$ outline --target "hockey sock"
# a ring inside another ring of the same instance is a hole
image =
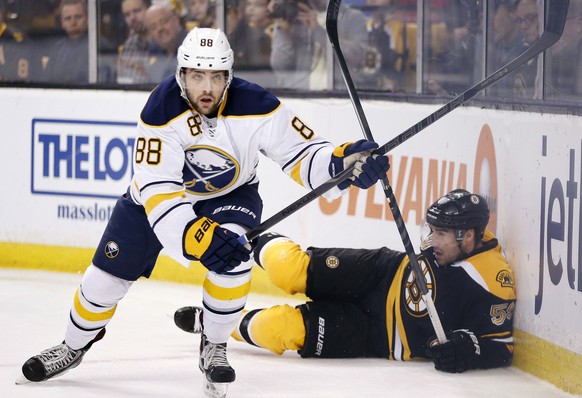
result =
[[[215,344],[225,343],[228,339],[235,328],[238,322],[243,309],[246,303],[251,284],[251,270],[254,264],[252,260],[243,262],[232,270],[224,274],[220,274],[209,271],[203,284],[203,307],[204,333],[208,341]],[[246,229],[239,225],[230,223],[226,223],[221,226],[240,235],[245,233]]]
[[[300,246],[287,238],[280,235],[272,234],[267,234],[266,238],[259,238],[259,242],[255,252],[255,261],[266,270],[268,276],[272,283],[286,292],[290,294],[301,293],[305,292],[307,276],[307,270],[310,260],[309,255],[302,250]]]
[[[243,341],[269,350],[276,354],[280,355],[287,350],[299,350],[303,347],[303,343],[305,339],[305,328],[302,314],[300,310],[287,305],[281,305],[259,310],[255,310],[247,312],[242,316],[238,326],[231,336],[239,341]]]
[[[70,348],[81,349],[91,342],[113,317],[118,303],[126,294],[133,282],[121,279],[107,273],[92,265],[87,268],[80,286],[75,294],[65,337],[65,341]]]

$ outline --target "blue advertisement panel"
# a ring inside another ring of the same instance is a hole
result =
[[[136,123],[103,121],[52,119],[32,119],[31,174],[31,193],[102,198],[117,198],[127,187],[131,179],[132,171],[132,153],[135,139],[134,134]]]

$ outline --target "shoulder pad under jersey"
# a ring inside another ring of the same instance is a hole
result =
[[[189,110],[188,104],[182,99],[180,89],[174,76],[167,78],[158,85],[149,96],[148,100],[141,113],[141,119],[143,123],[153,126],[161,126],[166,124],[179,115]]]
[[[485,290],[504,300],[513,300],[516,298],[514,278],[512,270],[499,251],[493,249],[481,253],[468,259],[456,263],[451,266],[461,268],[478,284]]]
[[[243,116],[266,115],[276,110],[280,105],[280,100],[265,89],[258,85],[239,78],[234,77],[229,87],[225,106],[222,112],[222,116]]]

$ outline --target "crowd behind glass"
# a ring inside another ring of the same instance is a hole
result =
[[[336,63],[325,31],[326,0],[0,0],[0,81],[74,85],[124,86],[152,86],[175,72],[177,48],[192,27],[220,27],[225,31],[235,52],[235,74],[272,89],[313,90],[344,90],[344,83]],[[454,95],[462,92],[518,55],[539,38],[543,28],[546,0],[343,0],[338,19],[338,29],[341,47],[358,90],[416,94]],[[555,46],[487,90],[486,95],[492,97],[536,99],[581,102],[582,93],[582,0],[571,0],[563,36]]]

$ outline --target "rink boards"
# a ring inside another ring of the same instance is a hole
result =
[[[464,107],[456,110],[390,152],[392,166],[389,176],[412,239],[417,247],[420,220],[427,206],[439,196],[454,188],[466,188],[486,196],[492,211],[490,227],[498,236],[515,271],[519,301],[515,315],[516,335],[515,366],[548,380],[567,391],[582,394],[582,384],[576,376],[582,369],[582,241],[579,230],[582,224],[582,117],[480,109],[476,107]],[[130,179],[135,124],[148,93],[86,90],[3,89],[0,104],[4,117],[1,175],[4,187],[0,200],[0,265],[7,267],[51,269],[79,273],[88,265],[117,197],[124,192]],[[304,245],[367,247],[387,246],[402,249],[402,244],[380,187],[366,191],[353,190],[337,201],[317,200],[278,225],[275,230],[289,235]],[[336,144],[359,139],[362,135],[350,101],[342,99],[284,99],[307,125]],[[363,105],[375,138],[381,145],[437,109],[440,105],[417,105],[364,100]],[[268,160],[262,158],[259,170],[266,218],[306,193]],[[158,279],[199,284],[205,275],[200,265],[185,269],[166,257],[162,257],[154,275]],[[258,270],[254,272],[253,291],[277,294]]]

